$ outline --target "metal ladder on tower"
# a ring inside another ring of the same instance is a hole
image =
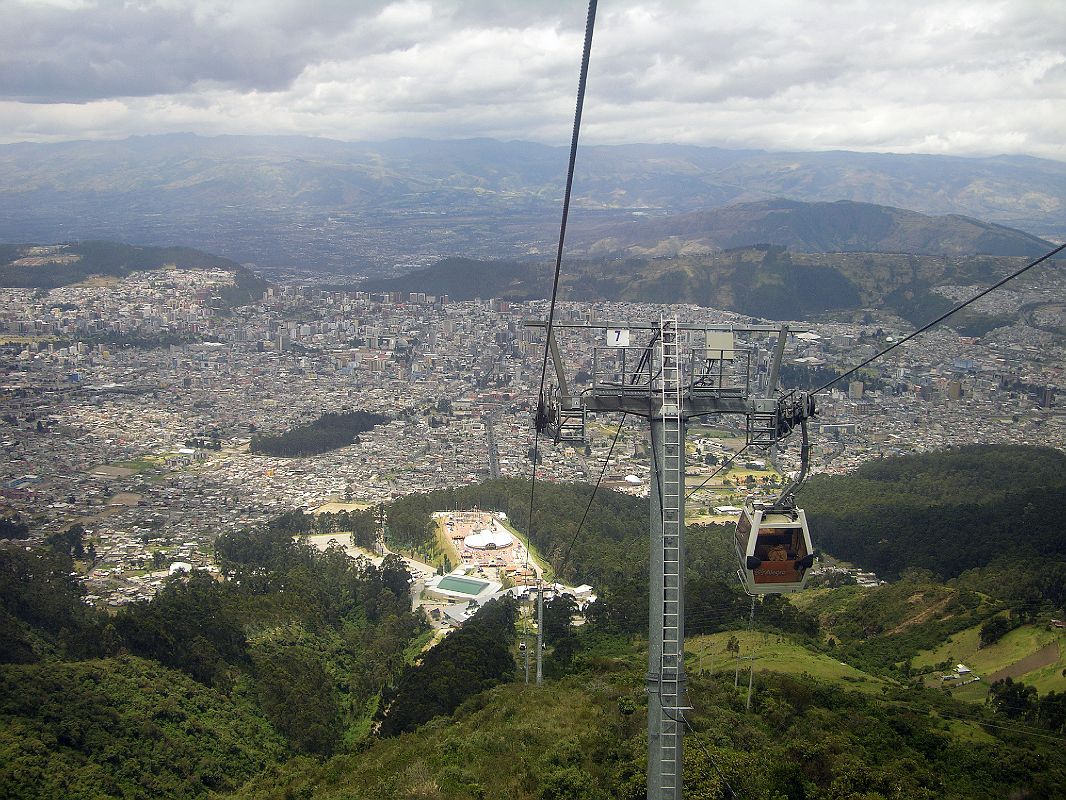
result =
[[[660,317],[662,419],[663,423],[663,451],[661,464],[663,551],[663,571],[662,656],[659,680],[661,708],[660,730],[662,739],[660,767],[661,797],[665,800],[681,798],[682,728],[683,611],[681,563],[682,549],[682,504],[684,500],[684,453],[681,382],[681,357],[676,318]]]

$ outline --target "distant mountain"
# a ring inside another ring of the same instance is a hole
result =
[[[373,143],[350,143],[314,138],[168,135],[112,141],[0,145],[0,240],[14,241],[106,238],[162,244],[180,240],[243,262],[371,274],[403,271],[451,255],[484,258],[538,259],[548,252],[556,236],[567,157],[566,148],[482,139],[454,141],[399,140]],[[586,227],[600,240],[609,238],[614,224],[626,228],[636,213],[654,217],[684,215],[729,205],[781,198],[820,203],[840,200],[887,205],[935,215],[959,214],[1019,228],[1039,237],[1066,238],[1066,163],[1018,157],[975,158],[849,153],[778,153],[669,145],[583,146],[579,154],[572,222],[576,233]]]
[[[648,218],[641,216],[625,224],[585,225],[571,240],[576,249],[590,255],[637,255],[658,257],[700,253],[765,243],[779,245],[803,252],[866,252],[935,255],[1040,255],[1052,248],[1051,243],[1022,231],[958,215],[934,217],[907,210],[845,200],[813,203],[781,199],[734,205],[684,215]]]

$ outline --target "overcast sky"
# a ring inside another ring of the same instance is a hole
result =
[[[568,145],[586,10],[585,0],[90,0],[0,0],[0,141],[48,141],[184,131],[206,134],[302,134],[354,140],[415,136],[435,138],[489,137]],[[1066,0],[661,0],[600,0],[582,136],[583,143],[670,142],[783,150],[839,149],[958,154],[1025,154],[1066,160]]]

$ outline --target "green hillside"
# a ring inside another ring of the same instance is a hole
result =
[[[286,754],[287,745],[253,704],[203,686],[187,676],[147,660],[127,657],[76,662],[0,666],[0,796],[8,798],[73,799],[108,797],[199,797],[211,792],[231,790]]]
[[[727,798],[723,777],[742,798],[946,798],[1057,797],[1066,774],[1066,755],[1052,742],[1027,738],[1010,726],[982,729],[971,708],[938,692],[898,689],[887,683],[874,692],[876,681],[852,670],[832,682],[792,668],[789,675],[757,668],[751,713],[745,713],[746,678],[734,689],[734,669],[698,672],[695,657],[688,657],[691,732],[686,738],[686,797]],[[302,758],[264,772],[232,796],[243,799],[304,797],[398,800],[402,798],[462,799],[506,797],[518,800],[637,800],[644,797],[644,666],[640,642],[615,639],[588,639],[567,675],[538,687],[513,684],[494,688],[461,706],[450,720],[439,719],[401,737],[373,742],[363,752],[339,755],[320,765]],[[801,654],[789,643],[776,653],[785,660]],[[815,657],[804,664],[827,672],[823,660]],[[846,690],[849,677],[862,691]]]
[[[926,569],[945,579],[962,576],[967,585],[1005,600],[1035,602],[1042,600],[1061,610],[1066,603],[1066,533],[1054,515],[1047,512],[1066,503],[1066,455],[1053,449],[1016,446],[970,446],[948,451],[874,461],[846,476],[815,476],[803,490],[801,498],[821,549],[895,580],[907,569]]]
[[[638,800],[644,796],[647,647],[647,501],[606,491],[598,494],[582,537],[569,549],[590,486],[547,484],[539,487],[532,542],[564,576],[593,576],[599,599],[576,626],[549,604],[543,686],[522,684],[513,604],[488,603],[478,615],[412,664],[426,630],[420,615],[410,613],[407,570],[394,557],[379,568],[349,559],[337,548],[321,554],[299,536],[336,523],[372,535],[372,513],[333,520],[292,512],[262,527],[221,535],[215,547],[224,582],[200,573],[173,581],[151,602],[132,604],[110,617],[84,606],[63,553],[0,549],[0,796],[305,798],[585,800]],[[760,599],[749,623],[750,603],[729,574],[734,560],[728,527],[691,526],[686,543],[687,700],[686,798],[726,798],[725,779],[744,799],[1061,798],[1066,781],[1066,697],[1061,688],[1062,636],[1046,629],[1054,607],[1043,597],[1016,604],[1002,572],[979,566],[946,583],[927,570],[907,568],[898,580],[874,589],[852,586]],[[863,479],[889,487],[857,499],[835,487],[842,513],[859,512],[888,497],[903,496],[901,508],[926,509],[991,492],[1000,469],[1020,480],[1054,473],[1057,461],[1040,450],[1012,453],[967,482],[967,456],[883,466]],[[451,503],[506,510],[514,527],[525,534],[529,482],[500,480],[396,501],[388,511],[393,541],[413,548],[433,543],[428,511]],[[996,685],[987,704],[967,686],[952,696],[930,677],[954,657],[1012,678]],[[995,642],[978,650],[975,642],[1000,618],[1010,623]],[[933,484],[931,475],[950,476],[956,489]],[[746,711],[750,664],[753,692]]]
[[[980,640],[980,626],[972,626],[953,635],[936,648],[918,653],[910,662],[916,670],[927,670],[931,673],[926,685],[937,685],[939,670],[934,668],[947,664],[950,669],[957,663],[963,663],[981,677],[981,681],[953,691],[956,697],[983,701],[992,682],[1008,677],[1034,687],[1043,695],[1051,691],[1066,692],[1066,631],[1050,629],[1048,625],[1023,625],[1009,632],[996,642],[982,646]]]
[[[756,672],[772,672],[795,676],[809,676],[820,681],[835,683],[858,691],[880,695],[888,687],[898,684],[894,681],[868,673],[839,660],[837,654],[812,649],[776,632],[739,630],[689,638],[686,642],[687,668],[698,673],[731,673],[736,677],[738,663],[745,678],[753,659]],[[732,653],[727,649],[731,639],[739,645],[739,649]]]

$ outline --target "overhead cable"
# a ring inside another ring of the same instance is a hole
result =
[[[1066,248],[1066,242],[1023,267],[967,300],[959,304],[930,322],[871,357],[865,360],[855,367],[813,390],[810,394],[814,395],[828,388],[890,352],[945,320],[954,314],[1034,267],[1053,257]]]
[[[537,423],[535,431],[532,459],[530,495],[527,538],[532,535],[532,526],[539,445],[540,421],[543,415],[544,391],[549,353],[559,286],[563,251],[576,162],[577,151],[596,12],[597,0],[590,0],[588,10],[572,137],[555,266],[552,291],[550,300],[542,367],[537,398]]]

